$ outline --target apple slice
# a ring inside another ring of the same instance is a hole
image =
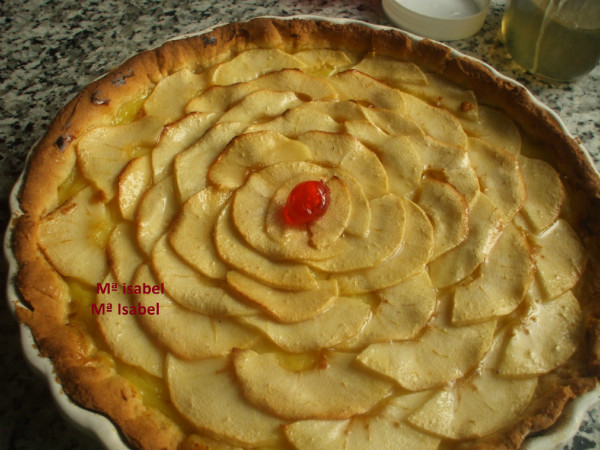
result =
[[[371,199],[379,197],[388,193],[388,187],[386,170],[374,153],[361,144],[359,140],[352,136],[344,133],[328,133],[320,131],[312,131],[299,136],[298,140],[303,143],[310,149],[313,161],[324,165],[336,167],[340,170],[348,173],[360,183],[367,198]]]
[[[163,283],[166,293],[178,304],[193,311],[212,316],[238,316],[259,314],[257,310],[233,298],[222,286],[198,274],[180,259],[170,246],[166,234],[155,244],[151,257],[151,265],[159,281]]]
[[[405,115],[410,118],[422,129],[424,133],[439,141],[463,148],[467,146],[467,137],[458,119],[447,110],[432,106],[420,99],[411,95],[403,94],[405,101]]]
[[[477,99],[473,91],[459,86],[434,73],[426,73],[426,83],[412,83],[404,82],[399,88],[426,101],[433,106],[443,108],[449,111],[456,117],[477,121],[479,116]]]
[[[430,262],[429,271],[432,282],[437,289],[459,282],[471,274],[484,260],[500,233],[502,224],[501,219],[490,199],[485,194],[479,194],[471,208],[469,216],[469,232],[466,238],[461,244]]]
[[[404,200],[392,194],[388,194],[370,201],[371,217],[370,231],[367,237],[344,236],[344,240],[350,248],[337,254],[331,253],[329,258],[307,261],[307,265],[329,273],[345,272],[375,267],[384,261],[389,261],[402,247],[404,243],[404,234],[406,219]],[[331,248],[334,244],[326,248]]]
[[[86,187],[40,221],[38,232],[40,247],[52,264],[61,275],[75,278],[89,285],[94,285],[101,282],[105,278],[108,269],[105,251],[108,238],[112,230],[112,225],[107,207],[101,202],[94,200],[95,194],[91,187]]]
[[[210,79],[212,84],[221,85],[230,85],[236,83],[248,81],[256,78],[267,73],[274,72],[287,68],[293,68],[302,69],[306,66],[301,60],[289,54],[277,49],[250,49],[239,54],[232,59],[216,66],[212,72]]]
[[[461,119],[461,124],[468,135],[479,138],[488,142],[496,147],[500,148],[516,156],[520,153],[521,147],[521,136],[518,128],[515,124],[505,113],[484,105],[479,105],[478,112],[478,120],[469,120]]]
[[[187,114],[195,112],[212,113],[223,113],[239,102],[245,97],[260,88],[253,83],[245,82],[228,85],[214,85],[209,87],[198,96],[190,100],[185,109]]]
[[[291,91],[279,92],[262,89],[249,94],[220,117],[219,122],[240,122],[249,125],[255,122],[282,115],[285,111],[299,106],[303,102]]]
[[[370,76],[376,79],[381,80],[394,87],[399,87],[404,83],[420,85],[427,85],[428,81],[426,76],[418,66],[414,63],[401,61],[383,56],[376,55],[374,56],[369,56],[363,59],[356,65],[353,68]]]
[[[394,379],[404,388],[413,391],[419,391],[442,386],[464,376],[470,370],[478,364],[481,358],[491,347],[496,326],[495,320],[479,324],[461,327],[454,327],[439,320],[434,324],[429,326],[422,337],[415,341],[375,343],[369,346],[357,356],[358,361],[367,367]]]
[[[513,379],[498,377],[496,370],[486,369],[474,376],[447,387],[437,393],[424,406],[409,417],[408,421],[418,428],[442,437],[452,439],[471,439],[487,435],[507,427],[516,421],[522,412],[532,400],[537,384],[537,378]]]
[[[236,230],[232,222],[230,205],[226,205],[219,216],[215,230],[215,243],[219,254],[224,261],[247,275],[268,285],[283,289],[298,289],[305,290],[317,288],[317,282],[313,274],[306,265],[271,260],[250,248]]]
[[[79,139],[76,150],[79,166],[84,176],[102,191],[106,201],[111,199],[116,195],[117,185],[117,178],[123,169],[131,159],[149,153],[151,148],[156,144],[163,124],[154,117],[145,117],[139,120],[123,125],[100,127],[90,130]]]
[[[345,450],[435,450],[439,448],[440,439],[418,431],[404,422],[405,417],[419,407],[431,396],[430,392],[401,395],[394,398],[385,406],[378,417],[360,416],[344,420],[308,420],[298,421],[284,426],[284,431],[288,439],[296,449]]]
[[[460,244],[466,237],[468,233],[468,205],[465,197],[458,192],[452,185],[432,178],[425,178],[421,184],[421,192],[418,203],[432,221],[434,245],[432,259],[434,259]]]
[[[481,191],[488,196],[500,214],[504,223],[510,222],[519,211],[524,203],[526,196],[525,184],[519,167],[518,160],[511,154],[476,138],[468,138],[468,152],[470,161],[480,181]]]
[[[283,421],[268,414],[248,403],[241,393],[238,384],[230,372],[230,362],[228,357],[213,358],[194,361],[185,361],[168,354],[166,360],[167,380],[170,396],[176,408],[195,426],[229,442],[247,447],[278,445],[282,439],[280,427]]]
[[[332,353],[327,355],[326,367],[321,366],[299,371],[290,371],[281,366],[275,353],[259,354],[251,350],[236,350],[232,353],[236,373],[245,397],[258,406],[280,417],[290,419],[344,419],[356,414],[367,412],[391,392],[391,383],[372,376],[353,366],[354,354]],[[335,397],[335,402],[330,401]]]
[[[291,91],[296,93],[302,98],[307,98],[311,100],[334,100],[337,96],[335,90],[326,82],[297,69],[284,69],[278,72],[269,73],[250,82],[254,86],[261,89],[269,89],[275,91]],[[294,56],[298,57],[298,53]]]
[[[406,136],[389,136],[377,127],[366,121],[346,121],[345,125],[347,132],[358,139],[375,153],[385,169],[388,181],[388,191],[401,197],[413,192],[420,184],[422,172],[422,165],[419,155],[411,141]]]
[[[537,273],[547,297],[551,299],[559,296],[575,286],[579,280],[584,270],[587,261],[586,250],[576,233],[566,221],[559,219],[553,226],[540,235],[533,237],[533,241],[536,246],[535,259]]]
[[[328,79],[338,93],[340,100],[352,100],[372,106],[404,112],[405,104],[405,94],[368,75],[353,69],[337,73]]]
[[[415,338],[431,318],[437,303],[436,292],[433,287],[426,271],[422,272],[395,285],[377,292],[379,303],[373,312],[373,316],[363,331],[358,335],[360,343],[366,344],[376,342],[403,340]]]
[[[281,134],[270,131],[264,131],[248,134],[243,134],[233,139],[218,159],[211,167],[208,174],[209,181],[223,189],[234,190],[241,186],[247,178],[250,171],[269,166],[286,161],[307,161],[313,158],[311,151],[305,144],[298,141],[289,139]]]
[[[209,168],[233,138],[237,136],[245,129],[246,125],[236,122],[230,123],[221,123],[213,125],[196,143],[186,150],[178,154],[174,160],[174,174],[178,192],[182,202],[203,189],[207,186],[207,177]]]
[[[499,374],[506,376],[514,376],[518,377],[548,373],[563,364],[572,356],[580,342],[584,331],[584,318],[578,301],[570,290],[553,300],[545,302],[531,299],[529,310],[525,317],[524,321],[516,326],[506,348],[505,355],[499,367]]]
[[[118,188],[117,196],[119,207],[122,217],[126,220],[133,221],[135,217],[135,213],[143,195],[151,185],[152,181],[152,172],[151,159],[149,155],[144,155],[130,161],[125,167],[119,176],[117,184]]]
[[[150,254],[153,246],[157,241],[166,231],[178,211],[179,205],[174,191],[173,182],[173,177],[169,176],[157,184],[151,187],[144,195],[136,212],[137,234],[138,243],[140,247],[146,254]]]
[[[331,277],[339,282],[340,291],[342,295],[365,293],[384,288],[394,285],[424,270],[426,265],[429,260],[433,246],[433,232],[431,224],[423,210],[411,201],[404,199],[405,218],[405,228],[402,246],[393,257],[375,267],[347,273],[335,274]]]
[[[499,317],[510,313],[518,307],[527,291],[533,275],[533,252],[526,239],[513,224],[507,224],[481,267],[478,276],[468,283],[459,285],[456,289],[454,296],[454,306],[452,314],[452,322],[456,325],[471,323]]]
[[[160,80],[151,93],[145,101],[143,107],[147,116],[152,116],[157,118],[163,123],[172,122],[184,116],[184,108],[186,104],[195,94],[199,92],[207,86],[207,78],[205,73],[196,74],[187,69],[182,69]]]
[[[225,203],[230,197],[230,191],[219,191],[211,186],[199,192],[186,201],[175,219],[169,234],[169,241],[177,253],[191,266],[206,277],[223,280],[227,271],[226,265],[220,260],[213,241],[214,228],[217,218]]]
[[[164,127],[159,141],[152,151],[152,163],[154,182],[157,183],[173,172],[172,164],[175,156],[186,149],[204,135],[206,131],[218,118],[217,114],[198,113],[194,113],[186,116],[177,122],[169,124]]]
[[[237,229],[249,245],[261,253],[275,259],[306,260],[304,259],[320,260],[330,258],[350,249],[350,236],[346,239],[339,239],[326,248],[318,249],[310,246],[308,233],[301,228],[290,228],[289,238],[284,242],[279,242],[269,237],[265,228],[270,200],[284,181],[304,173],[312,173],[315,179],[326,179],[330,177],[329,170],[311,163],[293,161],[275,164],[257,172],[251,173],[245,184],[235,192],[232,203],[232,215],[234,223]]]
[[[558,219],[565,197],[565,190],[558,173],[551,165],[541,160],[528,158],[521,155],[519,159],[520,168],[524,179],[527,196],[522,208],[521,213],[534,232],[538,234],[546,229]]]
[[[308,131],[316,130],[335,133],[343,131],[343,125],[324,112],[313,110],[309,112],[309,108],[304,108],[304,106],[309,106],[314,102],[310,102],[295,108],[287,111],[281,116],[268,121],[255,123],[248,127],[244,132],[251,133],[267,130],[277,132],[291,138],[296,138],[300,135]]]
[[[257,336],[238,324],[235,320],[227,318],[215,318],[198,313],[182,307],[170,300],[166,295],[160,294],[141,294],[134,295],[134,300],[138,302],[145,307],[158,307],[156,315],[138,315],[139,319],[151,338],[157,341],[169,351],[181,358],[190,360],[228,354],[234,348],[245,348],[250,347],[258,340]],[[141,286],[145,284],[151,286],[159,285],[147,264],[140,266],[133,280],[133,285]]]
[[[260,316],[246,317],[239,319],[244,323],[258,329],[279,347],[289,352],[300,353],[332,347],[351,338],[360,332],[371,316],[371,307],[355,297],[338,297],[331,307],[324,312],[309,319],[292,324],[275,322],[266,317]]]
[[[279,188],[270,199],[266,215],[265,229],[269,237],[283,244],[292,239],[298,239],[298,237],[290,237],[291,234],[303,234],[315,248],[322,248],[333,243],[346,229],[350,221],[352,209],[352,204],[350,194],[345,184],[338,177],[332,177],[324,183],[330,190],[330,203],[324,215],[316,221],[304,227],[291,226],[285,219],[283,211],[290,193],[299,184],[308,181],[316,181],[312,173],[304,173],[289,179]],[[306,227],[310,231],[307,235]]]
[[[320,314],[329,309],[338,297],[338,290],[337,283],[333,280],[318,280],[315,288],[307,290],[285,290],[273,288],[253,279],[237,271],[228,271],[227,276],[227,282],[232,289],[251,302],[259,306],[271,316],[284,323],[293,323],[308,320]]]
[[[363,110],[366,120],[390,135],[397,136],[424,136],[423,130],[409,117],[398,111],[386,109],[370,107],[363,107]]]
[[[316,49],[312,50],[304,50],[296,53],[293,55],[305,64],[305,71],[320,77],[327,77],[338,71],[346,68],[353,64],[352,55],[340,50],[326,49]]]
[[[105,304],[105,312],[95,316],[100,330],[106,342],[116,357],[128,364],[138,367],[155,376],[160,378],[164,377],[164,364],[165,352],[150,340],[133,315],[123,315],[118,313],[118,305],[128,308],[132,303],[129,295],[124,295],[119,288],[116,292],[98,294],[96,304]],[[117,279],[111,273],[104,279],[103,284],[117,283]],[[106,308],[107,304],[112,306],[110,312]]]
[[[107,254],[111,269],[114,275],[119,283],[130,283],[138,267],[144,260],[144,259],[136,243],[135,234],[132,225],[126,222],[120,222],[115,227],[110,236],[107,248]]]

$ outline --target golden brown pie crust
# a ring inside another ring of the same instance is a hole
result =
[[[598,308],[600,297],[600,272],[597,258],[600,253],[600,181],[576,141],[566,135],[550,114],[536,105],[526,90],[497,76],[489,69],[470,59],[456,56],[446,47],[427,40],[416,42],[396,30],[377,30],[358,24],[339,25],[325,21],[257,19],[246,23],[230,24],[198,36],[168,42],[160,47],[139,54],[87,87],[62,109],[46,134],[34,149],[29,160],[24,181],[18,197],[23,214],[14,221],[13,250],[19,265],[17,284],[23,303],[17,307],[17,318],[31,328],[41,353],[52,360],[57,377],[70,397],[83,407],[103,413],[114,421],[128,442],[137,447],[148,449],[217,448],[188,435],[164,415],[144,405],[139,394],[126,379],[118,375],[110,361],[93,353],[94,346],[87,329],[69,318],[69,292],[67,284],[47,260],[38,245],[37,230],[40,219],[58,206],[58,188],[70,174],[76,162],[74,144],[80,136],[92,127],[109,124],[121,107],[141,92],[151,89],[162,78],[184,68],[199,71],[249,48],[278,48],[289,52],[317,48],[343,49],[364,54],[370,52],[416,63],[476,92],[480,102],[502,108],[529,135],[547,145],[548,157],[560,173],[576,206],[572,223],[579,233],[590,257],[580,288],[587,319],[587,342],[571,360],[543,385],[543,393],[516,425],[483,441],[466,443],[465,448],[518,449],[524,438],[547,428],[554,423],[568,401],[595,387],[600,365],[600,332]]]

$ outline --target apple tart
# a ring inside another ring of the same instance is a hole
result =
[[[259,449],[286,450],[519,448],[526,437],[542,432],[558,419],[567,401],[596,387],[598,371],[598,213],[600,180],[579,146],[525,90],[480,64],[433,42],[416,40],[396,30],[309,20],[256,19],[247,23],[230,24],[141,53],[86,88],[64,108],[31,155],[20,193],[12,243],[19,266],[17,285],[22,298],[17,317],[31,328],[40,351],[51,359],[64,390],[79,404],[111,417],[130,445],[146,449]]]

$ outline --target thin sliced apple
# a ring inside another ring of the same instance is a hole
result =
[[[272,238],[283,244],[289,241],[291,233],[309,233],[309,242],[318,249],[329,245],[339,238],[346,229],[350,221],[352,209],[351,197],[346,185],[338,177],[332,177],[324,183],[330,188],[330,203],[324,215],[315,222],[308,225],[308,230],[304,227],[291,226],[286,220],[283,213],[289,194],[298,184],[308,181],[316,181],[310,173],[304,173],[288,180],[275,192],[269,203],[266,218],[265,228],[268,235]]]
[[[468,205],[465,197],[458,192],[452,185],[432,178],[427,178],[422,181],[421,188],[421,192],[418,203],[431,220],[433,228],[434,246],[432,257],[434,259],[458,245],[466,238],[468,231]]]
[[[455,327],[439,321],[429,326],[422,337],[414,341],[376,343],[371,345],[359,354],[357,358],[359,362],[369,368],[394,379],[404,388],[413,391],[420,391],[445,385],[463,376],[477,365],[482,357],[491,347],[496,326],[495,321],[489,321],[484,323],[462,327]]]
[[[287,240],[283,242],[279,242],[269,237],[265,228],[270,200],[284,181],[304,173],[310,173],[313,179],[328,179],[331,175],[329,170],[311,163],[294,161],[275,164],[260,171],[251,173],[244,185],[235,192],[232,203],[232,214],[234,223],[237,229],[249,245],[261,253],[275,259],[303,260],[307,259],[318,260],[330,258],[350,249],[349,241],[352,237],[337,240],[327,247],[319,249],[312,247],[309,241],[310,237],[306,231],[298,227],[291,228]]]
[[[239,319],[244,323],[258,329],[280,348],[293,353],[300,353],[332,347],[351,338],[359,333],[371,317],[371,307],[356,297],[339,297],[328,310],[307,320],[291,324],[276,322],[266,317],[260,316],[246,317]]]
[[[334,133],[343,131],[343,125],[339,123],[326,113],[318,111],[312,111],[307,114],[308,109],[303,107],[312,103],[310,102],[293,109],[288,110],[281,116],[271,120],[250,125],[245,131],[251,133],[268,130],[280,133],[291,138],[296,138],[300,135],[308,131],[316,130]]]
[[[291,91],[296,93],[311,100],[334,100],[337,96],[335,91],[329,84],[322,80],[297,69],[284,69],[278,72],[269,73],[250,82],[254,86],[261,89],[269,89],[275,91]],[[294,56],[298,57],[298,53]]]
[[[73,277],[89,285],[94,285],[101,282],[106,275],[108,269],[105,248],[112,229],[109,212],[104,203],[94,200],[94,193],[91,187],[87,187],[42,219],[39,225],[38,234],[41,249],[51,262],[58,272],[64,276]]]
[[[479,105],[479,116],[477,121],[473,120],[461,120],[462,125],[467,134],[481,139],[516,156],[520,153],[521,147],[521,136],[518,128],[515,124],[506,114],[502,112],[484,105]]]
[[[157,314],[152,315],[146,314],[137,316],[150,337],[161,344],[170,352],[182,359],[190,360],[228,354],[234,348],[249,348],[257,341],[258,337],[232,319],[226,318],[215,318],[198,313],[182,307],[175,303],[164,294],[142,293],[134,295],[134,300],[147,308],[151,306],[157,308]],[[133,285],[142,286],[160,286],[148,265],[143,264],[138,270],[133,280]]]
[[[167,176],[172,174],[173,170],[172,166],[175,156],[186,149],[204,135],[206,131],[217,119],[217,115],[213,114],[199,113],[193,113],[186,116],[177,122],[169,124],[164,127],[159,141],[152,151],[152,166],[155,184]]]
[[[440,439],[416,430],[404,422],[405,417],[419,407],[430,397],[431,393],[427,392],[402,395],[394,398],[386,405],[378,417],[362,416],[344,420],[307,420],[295,422],[284,426],[284,431],[288,439],[296,449],[345,450],[436,450],[440,444]]]
[[[105,304],[105,312],[95,316],[100,330],[106,342],[116,357],[128,364],[142,368],[147,372],[160,378],[164,377],[164,364],[165,354],[163,350],[150,340],[133,315],[124,315],[119,313],[118,306],[129,308],[132,304],[130,296],[122,293],[121,289],[117,289],[117,291],[97,294],[97,304]],[[118,282],[111,273],[104,279],[103,284],[112,284]],[[110,311],[107,310],[107,305],[111,305]]]
[[[126,222],[120,222],[115,227],[110,236],[107,249],[107,254],[111,269],[116,278],[119,283],[130,283],[138,267],[144,260],[143,256],[136,243],[135,234],[132,225]]]
[[[119,207],[122,216],[125,220],[134,221],[135,213],[143,195],[151,185],[152,181],[152,172],[151,159],[149,155],[144,155],[130,161],[125,167],[119,176],[117,184],[118,188],[117,196]]]
[[[484,436],[507,427],[518,420],[522,412],[532,400],[537,384],[537,378],[513,379],[498,377],[495,370],[485,369],[482,373],[441,390],[419,410],[407,418],[411,424],[427,432],[450,439],[469,439]]]
[[[404,94],[405,101],[406,105],[405,110],[405,115],[409,117],[422,129],[424,133],[439,141],[463,148],[467,145],[467,137],[458,119],[447,110],[432,106],[417,98],[411,95]]]
[[[145,117],[141,119],[127,124],[94,128],[85,134],[79,139],[76,150],[79,166],[84,176],[94,184],[98,189],[102,191],[106,200],[110,200],[116,195],[117,185],[117,177],[130,160],[138,156],[149,153],[151,148],[156,144],[163,124],[154,117]]]
[[[259,314],[257,310],[246,304],[240,302],[234,298],[225,290],[223,285],[217,284],[196,272],[181,260],[170,246],[166,234],[155,244],[151,257],[151,265],[159,281],[163,283],[166,292],[174,302],[193,311],[212,316],[238,316]]]
[[[285,422],[268,414],[248,403],[243,396],[237,383],[230,373],[230,362],[228,357],[206,359],[195,361],[185,361],[168,354],[166,361],[167,380],[170,396],[176,408],[197,427],[227,441],[247,447],[275,445],[282,440],[280,426]]]
[[[174,191],[173,182],[173,177],[169,176],[149,189],[144,195],[136,212],[137,234],[138,243],[140,247],[146,254],[150,254],[153,246],[157,241],[166,231],[178,211],[179,205]]]
[[[282,115],[285,111],[299,106],[303,102],[291,91],[279,92],[262,89],[249,94],[220,117],[219,122],[240,122],[249,125],[255,122]]]
[[[207,86],[207,77],[205,73],[196,74],[186,69],[182,69],[164,78],[157,84],[152,92],[145,101],[143,107],[147,116],[152,116],[158,118],[163,123],[172,122],[184,116],[184,107],[190,99]]]
[[[350,121],[345,123],[346,128],[350,134],[356,137],[371,149],[378,157],[386,171],[389,191],[399,196],[404,196],[415,190],[420,184],[423,166],[411,140],[404,136],[389,136],[378,128],[366,121]]]
[[[402,247],[393,257],[375,267],[359,271],[337,274],[331,277],[339,282],[341,295],[364,293],[392,286],[424,270],[426,265],[430,258],[433,247],[433,232],[431,224],[423,210],[411,201],[403,199],[406,219]]]
[[[352,100],[372,106],[403,112],[405,108],[405,94],[370,76],[356,70],[351,69],[343,72],[337,73],[328,79],[338,93],[340,100]]]
[[[430,262],[429,271],[432,282],[437,289],[459,282],[471,274],[484,260],[499,236],[502,224],[501,219],[490,199],[485,194],[479,194],[471,208],[469,215],[469,231],[467,237],[461,244]]]
[[[363,111],[366,119],[371,123],[385,132],[390,135],[397,136],[424,136],[424,132],[411,118],[400,112],[393,110],[369,107],[363,107]]]
[[[399,60],[377,55],[368,57],[363,59],[356,65],[353,68],[377,79],[381,80],[394,87],[399,87],[404,83],[420,85],[427,85],[428,81],[426,76],[420,68],[415,63],[400,61]]]
[[[312,50],[305,50],[295,53],[294,56],[303,62],[306,66],[305,71],[320,77],[327,77],[338,71],[346,68],[353,64],[353,61],[348,53],[339,50],[327,49],[316,49]]]
[[[378,342],[402,340],[415,338],[426,325],[433,313],[437,303],[436,292],[433,287],[426,271],[422,272],[395,285],[377,292],[379,303],[373,312],[373,316],[358,337],[358,341],[362,344]]]
[[[252,80],[267,73],[274,72],[287,68],[293,68],[302,69],[306,66],[301,60],[289,54],[277,49],[251,49],[241,53],[229,61],[217,65],[212,72],[211,83],[219,85],[230,85],[236,83]]]
[[[300,371],[291,371],[284,368],[279,364],[277,354],[273,353],[259,354],[251,350],[236,350],[233,354],[234,366],[245,397],[258,406],[281,417],[291,419],[344,419],[356,414],[367,412],[391,392],[391,383],[372,376],[354,366],[354,354],[332,353],[327,356],[326,367],[322,366]]]
[[[473,91],[464,88],[457,85],[434,73],[426,73],[426,83],[406,83],[401,86],[396,86],[424,100],[434,106],[443,108],[451,112],[454,116],[475,121],[479,118],[477,99]]]
[[[500,236],[482,265],[478,277],[466,284],[462,284],[457,287],[454,296],[454,306],[452,314],[452,322],[457,325],[482,321],[502,316],[510,313],[518,307],[527,291],[533,275],[533,257],[532,250],[526,239],[513,224],[509,224],[504,227]]]
[[[371,217],[370,231],[367,237],[356,237],[350,235],[343,237],[351,249],[337,254],[331,254],[330,258],[313,261],[307,261],[307,264],[320,270],[330,273],[346,272],[375,267],[397,254],[405,242],[404,237],[406,218],[404,203],[402,199],[392,194],[388,194],[370,201]]]
[[[317,288],[317,282],[315,277],[306,265],[273,261],[256,252],[245,243],[234,227],[231,216],[231,208],[228,204],[220,214],[215,229],[215,243],[220,256],[226,262],[247,275],[268,285],[284,289],[300,289],[305,290]]]
[[[211,86],[202,92],[202,94],[190,100],[185,109],[187,114],[195,112],[212,113],[223,113],[239,102],[245,97],[260,88],[252,83],[244,82],[246,83],[238,83],[224,86],[220,85],[215,85]]]
[[[558,219],[565,197],[565,190],[558,173],[551,165],[541,160],[528,158],[521,155],[519,159],[520,168],[524,179],[527,196],[522,208],[521,213],[535,233],[538,234],[546,229]]]
[[[583,273],[587,260],[586,251],[579,237],[566,221],[559,219],[553,226],[540,235],[533,237],[533,241],[537,248],[535,254],[535,261],[537,269],[537,275],[548,298],[554,298],[559,296],[575,286]]]
[[[526,196],[525,184],[520,170],[518,160],[511,154],[499,148],[493,146],[477,138],[468,138],[468,152],[470,161],[480,181],[481,191],[488,196],[498,211],[504,223],[510,222],[523,206]]]
[[[191,266],[206,277],[223,280],[227,271],[227,266],[220,260],[213,241],[214,228],[217,218],[225,203],[230,197],[230,191],[220,191],[212,187],[208,187],[194,195],[184,204],[174,222],[169,234],[169,241],[177,253]]]
[[[523,322],[516,326],[506,348],[505,355],[499,367],[499,374],[506,376],[517,376],[540,375],[549,372],[565,363],[575,351],[581,340],[584,329],[584,318],[578,301],[570,290],[556,299],[546,302],[535,300],[530,301],[530,308]]]
[[[211,182],[223,189],[236,189],[244,183],[250,171],[286,161],[306,161],[312,159],[311,150],[304,144],[298,141],[289,139],[283,135],[272,131],[263,131],[254,133],[241,135],[233,139],[209,170],[208,177]]]
[[[239,135],[247,125],[235,122],[231,123],[219,123],[210,128],[206,133],[198,142],[176,156],[174,160],[174,173],[178,192],[182,202],[203,189],[207,186],[207,176],[210,167],[233,138]]]
[[[385,195],[388,191],[387,175],[385,168],[374,153],[363,145],[353,136],[343,133],[329,133],[318,131],[312,131],[299,136],[298,140],[306,145],[311,151],[313,161],[338,168],[348,173],[360,183],[367,198],[371,199]]]
[[[337,283],[333,280],[318,280],[316,288],[307,290],[285,290],[273,288],[262,283],[237,271],[228,271],[227,276],[227,281],[230,287],[242,296],[260,307],[271,316],[283,323],[293,323],[308,320],[320,314],[329,309],[338,297],[338,290]]]
[[[333,177],[325,183],[330,188],[330,203],[326,212],[320,219],[309,225],[311,243],[317,248],[322,248],[332,244],[335,240],[339,239],[347,228],[350,221],[352,210],[352,205],[349,191],[344,182],[339,177]]]

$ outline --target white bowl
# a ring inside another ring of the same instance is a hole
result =
[[[401,28],[427,38],[439,40],[455,40],[465,38],[477,33],[484,23],[490,8],[490,0],[382,0],[383,9],[390,21]]]

